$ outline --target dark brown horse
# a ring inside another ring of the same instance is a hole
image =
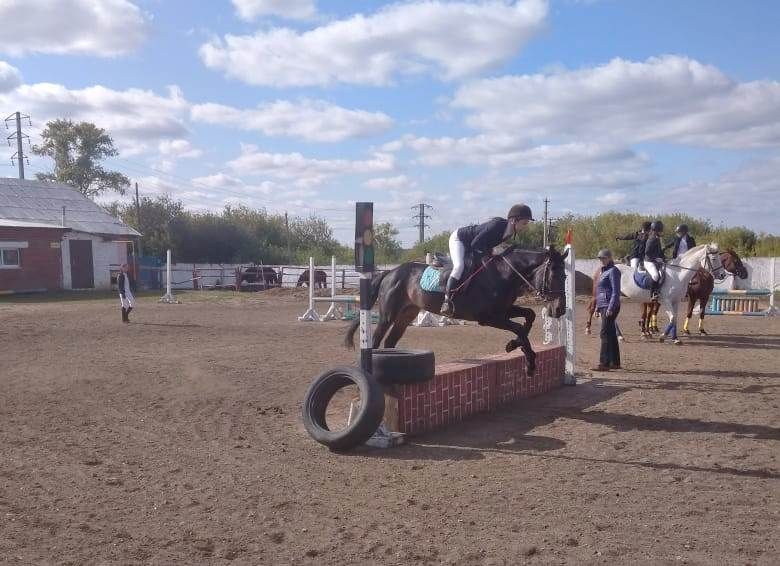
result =
[[[327,289],[327,275],[325,271],[316,269],[314,271],[314,287],[317,289]],[[309,269],[307,269],[301,273],[297,282],[296,287],[300,287],[304,285],[308,286],[310,283],[310,278]]]
[[[687,290],[688,308],[683,330],[685,334],[690,335],[689,326],[689,322],[692,317],[693,311],[698,301],[700,307],[699,320],[699,333],[704,335],[708,334],[704,328],[704,318],[707,304],[714,289],[714,279],[711,273],[701,268],[694,276],[689,285]],[[746,268],[735,251],[729,248],[725,251],[720,253],[720,257],[722,264],[726,271],[744,280],[749,276]]]
[[[512,332],[517,336],[508,342],[505,349],[509,352],[519,347],[525,355],[529,374],[534,371],[536,354],[531,347],[528,335],[536,316],[534,310],[513,304],[523,291],[530,289],[543,299],[552,315],[557,318],[565,314],[565,261],[568,250],[563,254],[551,247],[546,250],[532,251],[511,247],[502,253],[486,260],[465,287],[453,295],[455,318],[477,322],[483,326],[488,326]],[[373,348],[379,348],[389,330],[383,345],[393,349],[421,310],[440,314],[444,293],[426,291],[421,288],[420,280],[427,267],[425,263],[407,262],[392,270],[375,275],[372,282],[371,299],[372,307],[379,299],[379,320],[373,335]],[[348,347],[354,347],[354,336],[360,323],[356,319],[349,328],[345,342]],[[525,318],[525,325],[511,319],[520,317]]]

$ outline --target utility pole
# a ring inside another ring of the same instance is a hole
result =
[[[288,262],[292,261],[291,252],[291,237],[290,233],[289,220],[287,211],[285,211],[285,220],[287,247],[287,260]]]
[[[430,226],[425,223],[425,220],[431,218],[430,216],[426,214],[426,209],[432,209],[432,206],[424,203],[419,203],[410,208],[419,212],[413,217],[417,220],[417,224],[413,227],[417,227],[419,230],[419,243],[423,243],[425,240],[425,228]]]
[[[548,211],[549,199],[545,197],[544,202],[544,209],[543,222],[544,222],[543,229],[543,247],[546,248],[549,242],[549,230]]]
[[[138,184],[139,183],[135,182],[135,195],[136,215],[137,219],[138,231],[142,233],[142,235],[138,242],[139,246],[139,251],[138,253],[139,257],[143,255],[142,252],[142,245],[141,240],[143,236],[142,223],[141,219],[140,206],[139,193],[138,188]]]
[[[11,146],[11,140],[15,138],[17,143],[17,152],[11,156],[11,163],[14,164],[14,159],[18,161],[19,179],[22,180],[25,178],[24,173],[24,162],[26,158],[29,166],[29,161],[23,152],[23,139],[27,138],[28,146],[30,145],[29,136],[23,133],[21,127],[22,119],[27,119],[30,126],[31,126],[30,116],[22,114],[18,111],[6,117],[5,121],[6,129],[9,129],[8,124],[11,120],[16,122],[16,131],[7,137],[8,145]]]

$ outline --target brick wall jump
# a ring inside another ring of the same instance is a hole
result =
[[[534,376],[528,377],[526,370],[525,358],[520,350],[510,353],[438,365],[435,377],[426,383],[394,386],[386,395],[385,423],[390,430],[413,435],[454,424],[475,414],[494,411],[499,407],[517,400],[537,396],[563,385],[565,362],[565,348],[561,346],[547,346],[533,345],[537,355],[537,367]]]

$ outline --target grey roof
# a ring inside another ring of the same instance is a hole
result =
[[[140,236],[140,233],[123,223],[72,187],[66,184],[33,180],[21,180],[13,178],[0,178],[0,220],[3,226],[29,227],[34,224],[40,227],[62,227],[62,208],[65,207],[65,227],[75,231],[93,234],[99,234],[129,236]]]

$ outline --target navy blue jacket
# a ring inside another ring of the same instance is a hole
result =
[[[480,225],[473,225],[461,228],[457,232],[459,240],[465,244],[466,248],[481,255],[484,255],[507,239],[509,235],[507,234],[508,220],[504,218],[497,217]]]
[[[617,267],[612,262],[601,269],[601,274],[597,282],[596,305],[596,309],[605,308],[614,313],[620,305],[621,274]]]

